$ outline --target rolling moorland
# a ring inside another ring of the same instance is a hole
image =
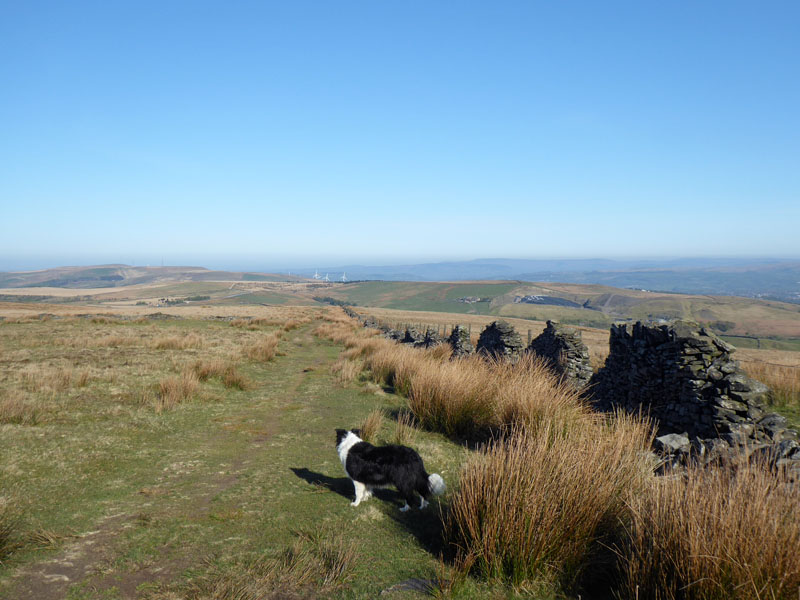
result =
[[[580,319],[584,313],[610,319],[624,311],[672,308],[687,311],[710,310],[735,335],[763,327],[737,355],[749,373],[774,388],[773,407],[800,426],[800,354],[767,345],[792,347],[792,336],[767,334],[778,329],[770,318],[784,319],[791,333],[791,305],[737,298],[682,297],[587,286],[492,282],[435,283],[279,281],[232,279],[191,281],[181,269],[170,274],[155,269],[149,282],[123,278],[106,287],[34,287],[3,290],[0,312],[0,598],[142,598],[147,600],[330,597],[424,597],[432,589],[444,597],[632,598],[660,596],[666,598],[795,597],[800,575],[796,489],[757,469],[743,478],[689,472],[688,487],[662,486],[641,461],[648,428],[625,419],[603,426],[535,365],[508,371],[479,362],[451,363],[443,351],[399,347],[356,325],[330,302],[357,303],[356,310],[395,326],[470,327],[474,341],[482,328],[501,314],[525,336],[539,335],[545,318]],[[443,474],[450,491],[424,512],[399,513],[399,496],[387,489],[357,509],[351,509],[352,490],[333,448],[333,428],[363,425],[377,442],[404,442],[420,450],[429,470]],[[469,428],[522,427],[508,445],[481,448],[447,428],[454,418]],[[597,369],[607,353],[608,329],[579,326]],[[493,475],[532,464],[548,465],[511,480],[534,482],[531,489],[507,489]],[[520,497],[523,521],[489,507],[516,505]],[[536,512],[536,507],[562,506],[575,520],[550,520],[562,511]],[[647,556],[676,565],[673,573],[662,572]],[[567,438],[552,437],[551,427],[571,432]],[[587,485],[601,504],[587,503]],[[746,505],[746,515],[730,509]]]
[[[800,305],[770,300],[725,296],[679,294],[615,288],[601,285],[499,281],[408,282],[386,281],[358,281],[344,284],[270,274],[211,271],[192,267],[131,267],[111,265],[91,268],[65,268],[23,273],[0,273],[0,300],[42,303],[79,303],[110,308],[140,304],[156,308],[177,304],[208,305],[317,305],[334,302],[389,309],[497,316],[541,321],[556,319],[569,324],[607,329],[616,320],[690,319],[705,324],[739,347],[800,349]]]
[[[159,309],[131,303],[110,308],[75,304],[3,303],[0,330],[0,420],[3,450],[0,460],[0,598],[204,599],[425,597],[431,588],[446,598],[510,597],[557,598],[645,597],[649,579],[666,588],[682,586],[638,559],[649,554],[634,540],[620,544],[625,572],[612,573],[607,565],[611,557],[595,544],[611,540],[606,528],[618,522],[647,531],[658,485],[641,459],[648,432],[631,420],[599,427],[569,392],[555,385],[541,369],[505,371],[477,362],[448,364],[445,354],[397,346],[356,325],[331,306],[173,305]],[[750,577],[777,598],[794,597],[800,566],[793,562],[800,533],[790,526],[780,535],[764,530],[778,513],[796,524],[797,499],[756,477],[754,484],[762,496],[739,481],[698,481],[707,488],[701,501],[704,515],[715,494],[747,505],[748,520],[738,525],[719,514],[717,555],[744,546],[738,526],[766,542],[752,549],[775,563],[772,571],[754,556],[743,557],[759,571],[714,571],[714,564],[685,564],[716,582]],[[361,425],[374,429],[371,440],[410,444],[420,451],[429,470],[441,473],[451,490],[424,512],[399,513],[400,498],[388,489],[357,509],[348,506],[353,492],[333,448],[333,428]],[[540,448],[532,431],[509,446],[481,449],[422,421],[424,398],[469,394],[458,385],[477,385],[486,401],[502,411],[469,408],[467,424],[532,409],[536,424],[557,423],[572,433]],[[450,318],[472,324],[474,332],[492,317],[373,309],[385,317],[435,324]],[[548,464],[544,470],[526,474],[534,489],[500,489],[487,474],[531,464]],[[491,514],[487,507],[514,504],[518,495],[529,500],[521,514],[549,536],[538,538],[511,514]],[[485,514],[499,547],[481,548],[476,514]],[[681,557],[699,554],[697,547],[677,545]],[[602,344],[598,330],[585,330],[587,341]],[[586,502],[585,486],[595,488],[597,504]],[[638,492],[625,505],[614,499],[632,490]],[[535,511],[535,507],[567,506],[567,511]],[[441,390],[430,397],[424,390],[431,383]],[[567,521],[552,518],[560,514],[575,516]],[[696,597],[738,597],[700,593]],[[513,405],[524,397],[527,408]]]

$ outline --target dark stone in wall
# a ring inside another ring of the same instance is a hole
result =
[[[496,359],[506,359],[515,362],[519,359],[524,347],[521,337],[510,324],[505,321],[499,320],[494,322],[487,326],[481,334],[476,349],[477,352]]]
[[[560,324],[558,322],[549,320],[544,331],[530,343],[526,350],[545,360],[549,367],[555,372],[577,388],[582,388],[588,384],[593,374],[588,349],[582,340],[580,331]]]

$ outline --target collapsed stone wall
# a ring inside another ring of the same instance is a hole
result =
[[[648,325],[638,322],[629,330],[627,325],[613,325],[610,332],[610,351],[605,364],[590,380],[593,404],[598,408],[606,411],[616,408],[648,414],[657,422],[659,434],[665,435],[661,445],[685,446],[682,451],[691,443],[695,452],[701,455],[710,450],[729,448],[769,449],[780,459],[800,460],[800,448],[797,444],[797,432],[786,427],[786,420],[779,415],[766,412],[765,405],[770,391],[764,384],[748,377],[733,358],[734,348],[706,329],[693,322],[677,321],[668,325]],[[671,434],[683,434],[678,441]]]
[[[556,321],[548,320],[544,331],[530,343],[526,350],[543,359],[551,369],[575,387],[581,389],[588,384],[593,374],[588,349],[582,340],[581,333],[577,329],[562,325]]]
[[[521,355],[524,348],[524,345],[520,336],[508,322],[500,320],[493,322],[486,327],[480,335],[476,348],[476,352],[480,353],[492,358],[509,360],[513,362],[517,361]]]

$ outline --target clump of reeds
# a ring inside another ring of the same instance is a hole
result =
[[[620,570],[618,597],[626,599],[651,598],[658,600],[743,600],[747,599],[794,600],[800,587],[800,487],[791,482],[783,470],[771,471],[762,464],[750,463],[743,458],[733,464],[718,468],[689,467],[684,478],[654,478],[645,493],[629,496],[630,520],[622,542],[618,547]]]
[[[413,414],[408,411],[401,411],[397,416],[397,417],[393,439],[393,443],[403,445],[407,445],[412,444],[416,436],[417,431]]]
[[[240,374],[235,363],[219,359],[206,360],[198,361],[192,366],[192,370],[200,381],[206,381],[210,378],[217,377],[221,380],[224,386],[228,388],[237,388],[241,390],[245,390],[249,388],[249,382],[246,377]]]
[[[462,470],[459,486],[453,494],[445,526],[446,540],[456,552],[457,564],[486,578],[504,581],[517,585],[533,582],[550,584],[565,590],[575,589],[603,543],[612,539],[626,510],[625,499],[642,488],[650,472],[645,453],[651,438],[650,428],[640,421],[625,417],[596,423],[592,426],[566,431],[549,423],[543,425],[535,432],[517,430],[479,452]]]
[[[176,349],[199,348],[203,348],[203,339],[201,336],[194,333],[180,336],[175,335],[169,336],[162,336],[155,339],[152,343],[152,347],[156,349]]]
[[[279,340],[275,334],[269,334],[261,337],[256,341],[249,344],[244,348],[244,354],[250,359],[262,362],[269,362],[276,356]]]
[[[25,397],[18,391],[13,391],[5,394],[0,400],[0,424],[4,423],[24,425],[36,425],[41,419],[41,411],[38,405],[32,402],[27,401]]]
[[[197,389],[198,383],[198,378],[196,372],[186,369],[178,376],[169,376],[159,381],[156,406],[156,411],[159,412],[172,409],[181,403],[191,398]]]
[[[364,362],[358,359],[351,360],[341,359],[341,358],[331,366],[331,371],[337,381],[343,384],[349,383],[355,380],[363,370]]]
[[[23,388],[29,391],[38,392],[44,390],[59,391],[63,391],[71,387],[73,381],[74,369],[65,367],[52,368],[39,365],[31,365],[22,370],[19,375]],[[83,372],[78,375],[77,381],[84,381],[81,385],[85,385]]]
[[[365,441],[372,443],[376,442],[377,435],[382,427],[386,415],[382,409],[378,408],[370,412],[360,426],[361,432],[360,437]]]

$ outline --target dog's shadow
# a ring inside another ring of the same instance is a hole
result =
[[[294,474],[305,481],[314,486],[327,489],[344,497],[351,501],[356,497],[352,480],[348,477],[335,478],[304,468],[291,468]],[[398,507],[402,506],[405,502],[396,490],[384,488],[373,489],[373,496],[378,499],[396,504]]]

